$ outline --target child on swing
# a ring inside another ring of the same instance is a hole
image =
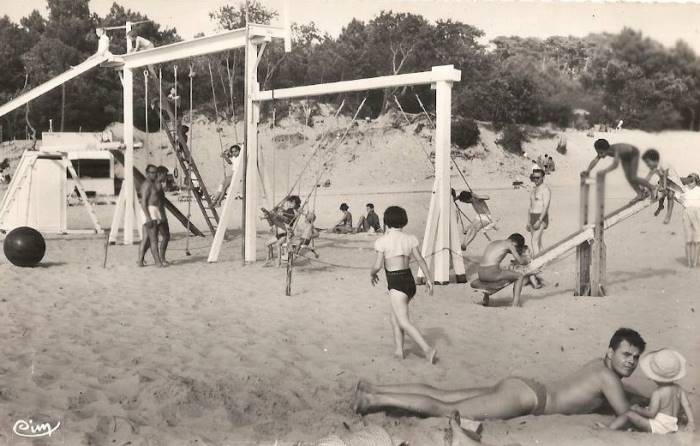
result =
[[[313,211],[309,211],[301,218],[297,224],[297,231],[300,236],[300,241],[295,255],[300,255],[303,250],[309,250],[314,254],[315,258],[319,258],[319,255],[311,243],[313,239],[319,237],[319,231],[313,226],[316,219],[315,213]]]
[[[275,235],[266,242],[266,246],[268,250],[266,261],[268,266],[274,257],[274,251],[276,247],[278,254],[278,265],[281,265],[281,247],[285,240],[289,231],[292,230],[295,221],[298,216],[301,205],[301,200],[299,196],[295,195],[289,195],[281,205],[276,207],[271,211],[262,210],[269,222]]]
[[[420,332],[409,319],[408,304],[415,295],[416,291],[416,284],[412,273],[409,267],[411,257],[415,258],[419,266],[425,275],[427,288],[431,296],[433,291],[433,283],[430,271],[425,260],[418,249],[419,242],[415,236],[403,233],[402,229],[408,223],[406,211],[402,208],[397,206],[389,206],[384,213],[384,222],[387,228],[386,233],[376,241],[374,247],[377,252],[376,261],[370,272],[371,282],[374,287],[379,281],[378,273],[384,264],[391,307],[391,322],[393,330],[395,346],[395,356],[404,360],[404,334],[407,333],[420,347],[423,351],[427,360],[433,365],[436,360],[437,350],[427,343]]]

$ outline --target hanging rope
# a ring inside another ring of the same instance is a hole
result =
[[[144,69],[143,73],[144,77],[144,108],[145,120],[146,142],[146,147],[149,162],[151,158],[151,153],[149,141],[149,133],[148,112],[149,112],[148,108],[149,104],[148,97],[148,83],[149,73],[147,69]]]
[[[474,193],[473,189],[470,186],[465,176],[461,170],[450,150],[450,158],[452,163],[460,175],[467,188],[474,197]],[[435,130],[435,125],[417,93],[415,96],[420,106],[432,129]],[[456,201],[453,200],[458,211],[459,211],[458,216],[464,233],[465,232],[464,225],[461,220],[461,216],[471,224],[472,220],[466,215]],[[406,114],[400,104],[400,103],[394,94],[394,99],[405,120],[410,124]],[[492,240],[485,232],[481,232],[488,241]],[[475,210],[481,221],[482,214],[475,209]],[[421,142],[418,143],[422,146]]]
[[[326,148],[326,138],[329,133],[325,129],[318,141],[314,150],[302,168],[295,181],[288,190],[287,195],[290,195],[298,186],[302,179],[305,172],[310,165],[312,161],[319,152],[321,148]],[[350,128],[354,123],[360,110],[366,102],[367,97],[365,97],[359,107],[349,125],[345,129],[342,139],[344,140],[349,131]],[[345,104],[345,100],[344,99],[335,115],[337,117]],[[279,206],[286,198],[286,196],[276,205]],[[318,181],[317,181],[312,185],[315,187]],[[274,92],[273,97],[274,99]]]
[[[210,76],[210,80],[212,93],[213,103],[215,111],[215,120],[216,130],[218,138],[220,145],[220,152],[222,164],[222,170],[225,178],[226,170],[226,163],[224,159],[224,149],[221,134],[222,129],[218,126],[219,115],[214,82],[212,70],[210,61],[208,63],[208,69]]]
[[[193,65],[190,64],[189,69],[189,119],[189,137],[187,143],[189,147],[188,155],[188,182],[189,186],[188,189],[187,212],[187,230],[186,247],[185,252],[186,256],[190,256],[191,254],[189,250],[190,234],[191,206],[193,188],[192,177],[192,155],[194,134],[193,127],[193,78],[195,74],[193,70]],[[178,133],[178,127],[176,127],[176,134]],[[176,126],[178,125],[177,120],[176,121]]]
[[[424,153],[432,169],[434,170],[434,165],[429,153],[425,148],[422,142],[418,140],[418,137],[414,134],[412,134],[413,138],[417,141],[418,145]],[[411,123],[396,96],[394,94],[393,98],[407,124],[410,125]]]

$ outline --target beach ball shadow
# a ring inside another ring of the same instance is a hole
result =
[[[30,227],[18,227],[9,232],[6,237],[3,244],[3,251],[6,257],[12,264],[22,267],[33,267],[38,265],[45,255],[46,247],[45,241],[42,235],[36,230]]]

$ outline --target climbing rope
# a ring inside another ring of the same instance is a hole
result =
[[[221,135],[222,130],[219,126],[218,122],[219,118],[219,114],[214,82],[212,70],[210,61],[208,64],[208,69],[210,76],[210,80],[212,93],[213,103],[215,111],[215,120],[216,130],[220,146],[220,152],[222,164],[222,169],[225,178],[226,170],[226,163],[224,157],[224,149],[222,140]]]
[[[149,141],[149,133],[148,112],[149,112],[148,108],[149,104],[148,99],[148,83],[149,73],[147,69],[144,69],[143,73],[144,77],[144,109],[145,121],[146,141],[145,148],[147,151],[149,163],[151,158],[151,153]]]

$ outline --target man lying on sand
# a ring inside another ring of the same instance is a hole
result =
[[[647,344],[635,330],[620,327],[613,335],[604,357],[592,360],[570,375],[551,385],[546,386],[532,379],[511,376],[500,381],[491,387],[444,390],[425,384],[375,385],[362,381],[357,384],[354,406],[355,411],[362,414],[389,408],[405,410],[425,416],[449,416],[456,410],[464,417],[474,420],[495,419],[508,419],[526,415],[575,414],[591,413],[602,408],[607,404],[618,416],[626,413],[630,407],[621,379],[632,375]]]

